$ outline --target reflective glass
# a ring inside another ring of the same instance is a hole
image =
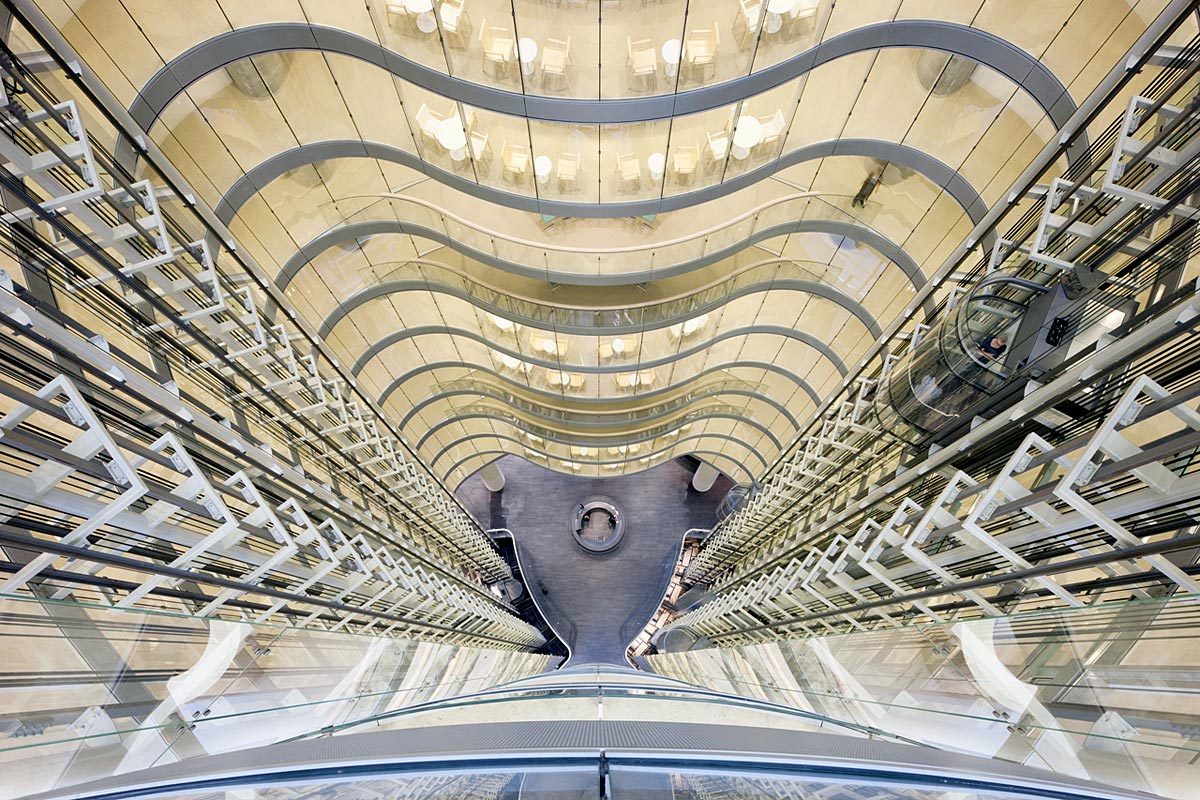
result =
[[[1024,793],[1019,787],[990,789],[971,788],[913,777],[903,782],[876,777],[795,775],[723,768],[717,764],[704,769],[684,766],[636,766],[618,763],[605,764],[585,762],[558,767],[532,766],[513,769],[461,769],[453,771],[426,771],[358,777],[331,777],[292,783],[279,779],[266,786],[229,782],[224,788],[192,791],[165,790],[145,795],[160,800],[359,800],[363,798],[390,798],[397,800],[593,800],[711,800],[716,797],[731,800],[813,800],[1012,800],[1048,796],[1044,789],[1036,793]]]
[[[1064,774],[1171,797],[1191,796],[1194,764],[1200,750],[1188,732],[1200,713],[1195,673],[1200,661],[1200,640],[1190,633],[1200,620],[1196,597],[1169,598],[940,624],[921,624],[893,630],[826,636],[733,648],[650,656],[651,665],[660,673],[716,689],[787,704],[832,718],[854,722],[944,748],[1029,764]]]
[[[14,797],[204,755],[267,744],[404,707],[475,691],[544,670],[550,657],[378,637],[59,602],[0,598],[0,635],[8,680],[20,682],[1,693],[0,774],[4,774],[2,797]]]

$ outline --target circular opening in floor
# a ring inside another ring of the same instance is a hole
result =
[[[591,552],[605,552],[616,547],[624,533],[625,523],[624,517],[612,503],[602,500],[594,499],[578,505],[574,512],[571,529],[576,541],[585,549]]]

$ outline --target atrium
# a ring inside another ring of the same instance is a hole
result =
[[[1200,0],[0,0],[0,799],[335,800],[794,798],[920,800],[1200,798]]]

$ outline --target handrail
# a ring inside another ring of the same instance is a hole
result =
[[[465,272],[429,259],[408,259],[380,275],[377,266],[365,269],[374,277],[333,308],[318,326],[321,334],[327,336],[362,307],[398,291],[442,292],[459,298],[481,310],[491,313],[501,333],[513,334],[505,322],[543,330],[589,336],[640,334],[649,330],[686,322],[704,312],[721,308],[742,295],[768,290],[792,290],[839,306],[873,334],[879,333],[879,321],[847,290],[821,275],[818,270],[829,266],[785,258],[770,258],[743,266],[694,291],[677,293],[665,299],[593,307],[553,303],[524,297],[477,280]]]
[[[639,302],[607,304],[601,303],[589,304],[551,303],[529,296],[518,294],[507,288],[502,288],[475,277],[465,270],[427,258],[417,257],[398,262],[386,262],[377,266],[383,266],[387,263],[400,263],[399,267],[378,277],[377,282],[368,286],[387,282],[391,276],[407,265],[425,266],[447,271],[476,286],[519,301],[552,309],[565,309],[574,311],[605,312],[649,308],[694,297],[699,294],[725,285],[746,272],[777,264],[794,266],[807,271],[814,281],[825,282],[815,271],[807,269],[805,260],[780,257],[766,259],[738,267],[719,278],[692,289],[663,297]],[[818,262],[811,262],[814,266],[829,267]]]
[[[380,198],[402,200],[426,207],[460,224],[474,229],[491,237],[544,250],[585,254],[589,255],[620,254],[653,250],[686,242],[726,229],[769,208],[791,200],[824,197],[850,197],[846,195],[835,195],[823,192],[808,191],[785,196],[763,203],[719,224],[691,234],[660,242],[653,242],[625,247],[595,248],[561,245],[548,242],[536,242],[487,228],[457,215],[425,199],[389,192],[378,194]]]
[[[805,719],[822,726],[828,725],[862,734],[925,748],[932,747],[925,742],[889,732],[875,726],[839,719],[793,706],[752,697],[721,692],[680,681],[684,686],[679,687],[600,681],[595,684],[576,682],[550,683],[527,687],[506,684],[475,692],[415,704],[328,726],[319,730],[284,741],[295,741],[316,736],[326,736],[368,724],[379,724],[384,721],[429,711],[514,701],[546,699],[555,696],[582,697],[620,697],[625,695],[657,699],[677,699],[719,703]]]
[[[547,420],[569,422],[575,427],[618,427],[634,422],[662,417],[686,407],[695,400],[724,394],[747,393],[762,394],[764,385],[739,379],[719,380],[700,385],[681,395],[662,401],[622,407],[617,410],[587,412],[557,405],[551,400],[544,402],[532,402],[499,385],[479,379],[459,379],[435,384],[430,397],[437,397],[451,393],[476,394],[504,402],[507,407]],[[409,418],[405,417],[400,426],[405,427]],[[779,411],[784,412],[783,408],[773,406]],[[610,398],[623,401],[627,398]],[[789,418],[795,427],[794,418]]]
[[[387,194],[325,229],[281,264],[275,277],[278,288],[285,289],[301,270],[326,249],[380,233],[408,233],[448,247],[462,256],[528,278],[569,283],[630,283],[621,276],[642,274],[663,277],[699,268],[733,256],[756,241],[790,233],[793,227],[834,228],[883,251],[893,262],[903,250],[883,235],[829,199],[846,197],[804,192],[782,196],[740,213],[731,221],[664,241],[635,243],[615,248],[592,248],[568,242],[556,243],[506,235],[466,219],[430,201],[403,194]],[[915,263],[899,264],[916,286]]]
[[[897,243],[842,207],[846,196],[800,192],[779,197],[739,213],[734,220],[666,240],[645,241],[646,236],[628,234],[629,246],[614,248],[594,248],[568,234],[559,242],[504,235],[446,210],[433,201],[404,194],[351,196],[358,199],[379,198],[325,228],[277,265],[274,280],[277,289],[285,290],[303,270],[333,248],[353,248],[356,243],[377,235],[406,234],[451,249],[458,258],[492,267],[525,279],[571,285],[629,285],[660,280],[736,259],[749,246],[795,233],[812,232],[842,236],[871,247],[897,266],[917,290],[925,283],[919,265]],[[510,221],[531,226],[534,216],[516,212]],[[591,226],[588,232],[604,231]]]

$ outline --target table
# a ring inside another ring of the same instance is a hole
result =
[[[782,29],[784,17],[793,13],[799,5],[800,0],[767,0],[766,6],[767,16],[764,25],[766,32],[772,34],[777,33]]]
[[[534,158],[534,167],[535,177],[538,183],[543,186],[548,183],[552,167],[552,160],[547,156],[541,155]]]
[[[467,137],[460,118],[456,113],[439,123],[435,134],[439,143],[449,151],[451,158],[455,161],[461,161],[465,159],[467,154]]]
[[[417,15],[416,20],[416,25],[419,31],[426,34],[434,33],[437,29],[437,21],[433,11],[426,11]]]
[[[752,148],[761,142],[763,138],[762,124],[754,116],[744,115],[738,118],[733,135],[731,153],[733,157],[740,160],[748,157]]]
[[[661,54],[664,61],[664,71],[667,76],[673,77],[677,74],[679,63],[684,53],[684,47],[679,39],[671,39],[664,43],[661,49]]]
[[[521,37],[515,46],[517,55],[520,62],[522,73],[527,76],[534,74],[535,62],[539,48],[536,41],[527,37]]]
[[[658,181],[662,179],[665,169],[665,155],[661,152],[655,152],[648,157],[647,162],[651,180]]]

